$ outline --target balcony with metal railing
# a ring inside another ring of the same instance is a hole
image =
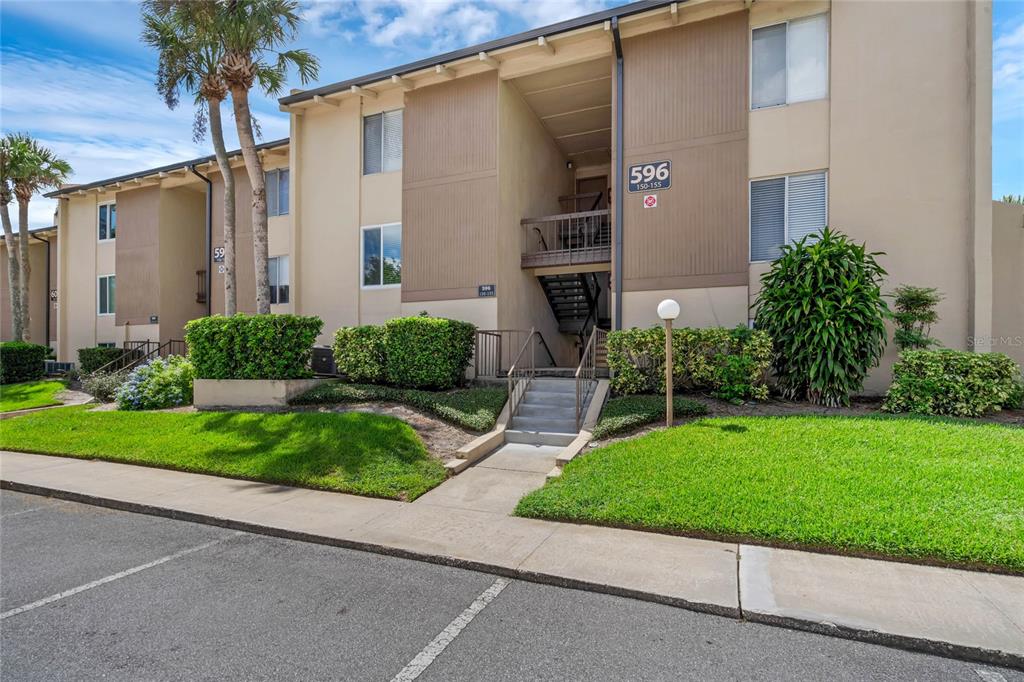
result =
[[[609,209],[595,209],[589,210],[578,210],[568,213],[521,219],[521,224],[524,231],[524,249],[520,265],[525,268],[576,265],[611,262],[611,230]],[[599,199],[600,193],[582,195],[572,195],[560,198],[579,206],[582,200],[595,196]]]

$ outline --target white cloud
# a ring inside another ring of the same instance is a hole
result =
[[[996,124],[1009,121],[1016,121],[1024,125],[1024,21],[1020,21],[1013,27],[1009,27],[995,36],[993,43],[993,119]]]

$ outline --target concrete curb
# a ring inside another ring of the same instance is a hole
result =
[[[645,591],[618,587],[610,585],[435,554],[424,553],[361,541],[348,540],[261,525],[215,516],[106,498],[36,485],[0,479],[0,489],[50,497],[107,508],[227,528],[262,535],[374,553],[487,573],[525,581],[646,601],[714,615],[923,653],[1016,669],[1024,671],[1024,656],[988,649],[851,627],[786,616],[771,615],[743,609],[742,603],[736,608],[687,600]]]

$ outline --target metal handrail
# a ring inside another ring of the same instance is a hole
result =
[[[582,428],[583,412],[586,405],[587,399],[596,382],[597,368],[597,350],[604,345],[607,336],[607,332],[595,326],[592,331],[583,353],[575,374],[576,388],[576,428],[577,432]]]
[[[93,374],[104,372],[123,371],[133,368],[148,360],[158,357],[164,357],[175,354],[175,349],[180,349],[182,355],[187,354],[187,347],[184,340],[171,339],[162,343],[151,341],[124,342],[124,351],[121,356],[95,370]]]
[[[508,390],[509,421],[514,417],[520,404],[536,374],[536,348],[538,341],[547,348],[542,335],[532,327],[526,340],[520,349],[507,374]]]
[[[489,376],[498,377],[505,376],[514,359],[513,355],[521,346],[525,339],[531,332],[527,329],[492,329],[490,330],[477,330],[474,348],[474,367],[476,376],[481,377]],[[549,366],[556,366],[555,357],[541,335],[538,341],[543,349]],[[541,362],[545,361],[542,355]]]

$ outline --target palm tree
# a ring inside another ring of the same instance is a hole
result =
[[[11,174],[12,165],[17,162],[14,157],[23,151],[22,146],[10,135],[4,135],[0,140],[0,214],[8,258],[8,276],[10,303],[12,313],[13,339],[21,339],[23,334],[23,326],[21,318],[19,264],[18,256],[9,209],[9,205],[14,198]]]
[[[170,109],[176,108],[182,90],[194,96],[197,107],[193,129],[195,142],[202,140],[208,127],[219,169],[224,183],[223,214],[225,315],[231,316],[237,313],[235,227],[235,184],[224,141],[220,106],[227,96],[227,87],[217,71],[223,54],[221,44],[215,33],[217,4],[214,0],[145,0],[142,5],[143,41],[158,50],[159,58],[156,87]]]
[[[270,313],[266,192],[262,161],[257,153],[253,122],[249,102],[249,92],[256,82],[267,95],[279,95],[284,85],[289,67],[295,66],[303,85],[317,77],[319,65],[317,58],[304,49],[281,50],[296,34],[299,23],[298,3],[294,0],[224,0],[218,16],[218,31],[224,51],[220,64],[220,73],[230,92],[241,150],[252,189],[252,220],[254,256],[256,279],[256,307],[259,314]]]
[[[20,257],[19,276],[20,311],[22,327],[22,340],[27,341],[31,340],[30,329],[29,286],[30,275],[28,213],[29,204],[33,195],[44,189],[56,188],[63,184],[72,170],[69,163],[57,157],[54,152],[27,135],[18,133],[11,136],[11,147],[18,152],[11,155],[9,172],[19,209],[19,237],[18,244]]]

